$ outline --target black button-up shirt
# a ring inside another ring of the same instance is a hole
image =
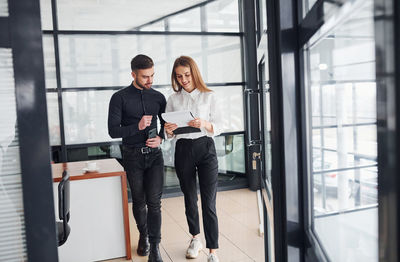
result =
[[[114,93],[110,100],[108,120],[108,129],[109,135],[113,138],[122,138],[123,145],[138,147],[145,146],[145,142],[148,138],[148,131],[153,128],[157,128],[157,115],[160,120],[161,125],[161,129],[158,134],[162,139],[164,136],[164,122],[161,117],[161,114],[165,112],[166,100],[163,94],[151,88],[140,90],[131,84],[131,85]],[[138,125],[143,115],[153,115],[151,125],[143,130],[140,130]]]

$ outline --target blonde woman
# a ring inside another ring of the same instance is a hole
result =
[[[199,128],[200,132],[181,134],[174,134],[174,130],[178,127],[175,123],[166,123],[164,127],[168,138],[173,138],[177,139],[175,151],[175,169],[180,182],[180,186],[184,195],[185,207],[185,212],[190,232],[193,237],[187,250],[186,255],[187,258],[196,258],[203,246],[199,237],[200,229],[198,208],[197,204],[196,173],[199,181],[202,209],[203,223],[206,242],[206,246],[209,250],[208,262],[212,262],[219,261],[216,252],[218,248],[218,222],[216,210],[216,201],[218,170],[218,164],[213,137],[220,134],[220,129],[222,121],[219,108],[213,91],[207,88],[202,78],[198,68],[194,60],[187,56],[181,56],[175,60],[171,76],[172,86],[175,93],[169,97],[166,108],[166,112],[181,111],[191,111],[195,119],[187,123],[192,127]]]

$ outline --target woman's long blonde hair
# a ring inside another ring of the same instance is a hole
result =
[[[198,67],[196,63],[191,57],[187,56],[180,56],[175,60],[172,71],[171,78],[172,86],[174,91],[176,92],[180,92],[183,88],[179,83],[176,76],[175,69],[180,66],[189,67],[191,72],[192,79],[194,87],[198,89],[201,92],[208,92],[212,91],[211,89],[207,88],[202,78]]]

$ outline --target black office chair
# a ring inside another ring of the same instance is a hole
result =
[[[59,219],[63,221],[57,221],[57,230],[58,246],[63,245],[67,240],[71,230],[68,224],[70,217],[70,177],[66,170],[64,170],[62,175],[62,179],[58,186],[58,192],[59,204],[58,208],[59,212]]]

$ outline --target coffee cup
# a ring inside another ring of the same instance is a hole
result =
[[[89,171],[96,171],[97,169],[97,163],[95,162],[86,162],[86,170]]]

